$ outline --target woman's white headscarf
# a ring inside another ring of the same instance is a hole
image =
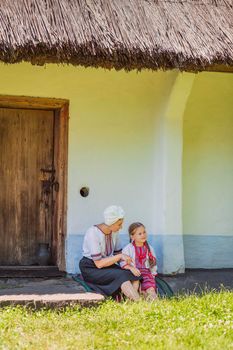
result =
[[[104,211],[104,223],[109,226],[115,223],[120,219],[123,219],[125,214],[123,209],[119,206],[114,205],[107,207]]]

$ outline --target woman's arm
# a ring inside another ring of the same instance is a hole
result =
[[[124,260],[127,264],[130,264],[132,259],[128,256],[124,254],[117,254],[117,255],[100,259],[101,260],[94,260],[94,262],[97,268],[101,268],[110,266],[120,261],[120,260]]]
[[[121,247],[120,237],[119,233],[116,233],[116,238],[115,240],[114,253],[112,254],[116,255],[122,253],[122,245]]]

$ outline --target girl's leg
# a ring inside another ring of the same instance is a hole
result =
[[[147,298],[150,300],[154,300],[157,299],[157,294],[154,288],[152,286],[150,289],[149,287],[146,291]]]
[[[147,295],[146,291],[141,291],[141,296],[144,298],[142,299],[147,299]]]
[[[137,292],[130,281],[125,281],[127,282],[122,283],[121,288],[122,291],[125,296],[134,301],[136,301],[140,299],[139,293]]]

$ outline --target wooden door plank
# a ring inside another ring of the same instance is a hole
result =
[[[41,202],[41,193],[40,168],[51,168],[53,161],[53,126],[54,120],[53,111],[13,109],[9,109],[0,108],[0,173],[1,177],[0,184],[0,239],[2,243],[0,246],[0,265],[27,265],[36,264],[37,260],[36,258],[39,241],[48,241],[51,237],[51,219],[49,229],[50,231],[46,238],[40,213],[43,206]]]
[[[18,260],[20,252],[15,248],[18,239],[17,232],[14,228],[18,226],[18,222],[20,218],[20,211],[21,209],[20,202],[17,208],[13,203],[18,202],[18,187],[20,175],[19,170],[19,161],[18,152],[14,152],[19,149],[19,139],[17,135],[17,131],[21,125],[17,114],[13,113],[11,120],[8,118],[5,110],[0,110],[0,214],[1,212],[0,221],[0,238],[1,242],[0,249],[0,263],[8,261],[10,265],[14,259]],[[10,247],[14,247],[12,253]]]

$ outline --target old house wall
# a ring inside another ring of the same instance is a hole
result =
[[[78,272],[78,262],[81,256],[81,248],[84,231],[91,225],[102,221],[102,211],[109,204],[120,204],[126,210],[126,218],[122,234],[123,243],[128,243],[127,230],[128,224],[138,219],[145,223],[159,258],[159,271],[167,273],[182,272],[185,267],[232,267],[232,184],[233,177],[232,146],[232,78],[231,74],[202,73],[197,75],[173,72],[156,72],[146,71],[129,73],[68,66],[47,65],[43,68],[26,64],[0,65],[0,94],[63,98],[70,99],[68,171],[68,218],[66,256],[67,272]],[[81,197],[79,191],[82,186],[90,187],[90,195],[85,198]],[[221,259],[216,259],[216,254],[221,255]]]
[[[233,149],[233,75],[224,73],[203,73],[196,76],[184,115],[184,124],[183,128],[184,142],[183,169],[183,223],[185,263],[186,267],[199,268],[222,268],[233,267]]]
[[[102,69],[86,69],[78,67],[50,65],[43,67],[34,66],[26,64],[0,65],[0,94],[63,98],[70,99],[69,143],[68,166],[68,204],[67,269],[70,273],[78,270],[78,261],[80,257],[83,234],[88,227],[94,223],[101,222],[103,209],[110,204],[120,204],[126,211],[123,240],[127,242],[127,227],[132,221],[139,220],[145,223],[150,234],[159,234],[159,227],[155,219],[156,211],[161,199],[155,196],[155,186],[160,186],[153,181],[160,171],[161,165],[156,159],[156,153],[160,152],[156,146],[156,137],[161,117],[164,113],[171,90],[177,74],[176,72],[154,72],[144,71],[140,73],[134,72],[127,73],[123,71],[106,71]],[[79,191],[82,186],[87,186],[91,189],[89,196],[85,198],[80,196]]]

